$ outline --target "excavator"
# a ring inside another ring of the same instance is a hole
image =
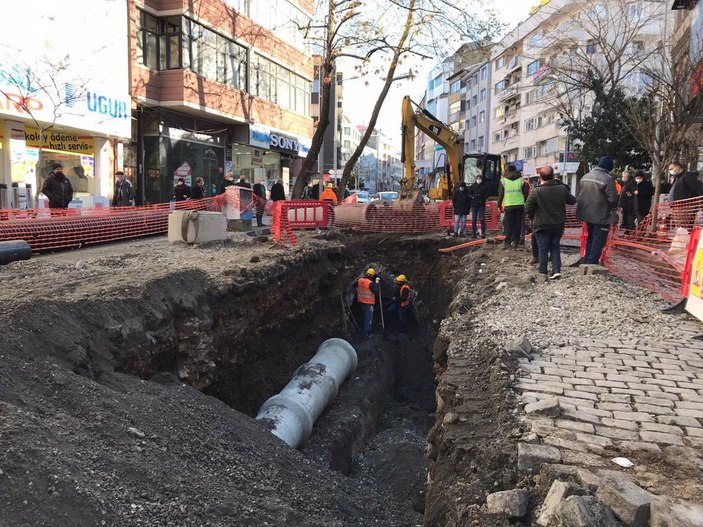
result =
[[[402,105],[402,149],[401,160],[405,168],[404,178],[401,180],[400,201],[417,201],[421,194],[415,176],[415,130],[418,129],[444,148],[446,152],[447,164],[442,173],[428,190],[428,197],[432,200],[443,200],[450,199],[453,191],[462,181],[472,185],[478,175],[482,175],[490,190],[489,196],[497,196],[500,178],[503,172],[503,160],[500,155],[484,153],[472,154],[464,154],[462,141],[458,134],[428,111],[412,101],[409,96],[405,96]]]

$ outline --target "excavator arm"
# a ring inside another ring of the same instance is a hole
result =
[[[405,96],[402,105],[402,150],[401,159],[405,168],[405,174],[401,184],[400,199],[414,199],[417,191],[415,181],[415,129],[419,129],[436,142],[445,148],[449,171],[442,180],[438,189],[430,189],[430,199],[445,199],[449,198],[454,187],[459,185],[461,178],[461,162],[463,150],[459,135],[429,112],[411,101],[410,96]]]

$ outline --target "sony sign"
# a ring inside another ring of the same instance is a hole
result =
[[[297,139],[274,133],[270,133],[270,148],[275,149],[298,155],[301,147]]]

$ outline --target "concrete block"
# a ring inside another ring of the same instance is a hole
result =
[[[673,445],[683,445],[683,441],[681,436],[669,433],[646,431],[642,430],[644,431],[640,431],[640,436],[643,441]]]
[[[215,212],[178,210],[170,213],[168,219],[168,242],[202,243],[219,240],[225,240],[227,236],[226,231],[227,221],[225,217],[222,213]]]
[[[521,489],[515,489],[513,490],[503,491],[487,495],[487,509],[490,514],[496,514],[510,518],[521,518],[527,513],[528,499],[526,492]]]
[[[562,500],[572,495],[578,494],[578,488],[573,484],[561,481],[554,481],[542,505],[540,515],[537,520],[537,524],[542,526],[547,527],[554,517],[558,507]]]
[[[650,515],[650,504],[656,499],[654,495],[636,485],[625,476],[609,476],[603,478],[596,495],[602,502],[610,507],[618,518],[630,527],[647,527]]]
[[[548,527],[618,527],[618,523],[610,509],[601,503],[595,497],[570,496],[560,502],[552,522],[548,524]]]
[[[690,503],[683,503],[677,504],[661,501],[655,501],[651,503],[651,514],[649,526],[652,527],[703,527],[703,506]]]
[[[557,397],[552,397],[528,404],[525,407],[525,414],[536,414],[552,416],[557,416],[560,412],[559,401]]]
[[[539,470],[542,464],[547,463],[561,463],[561,455],[558,449],[554,447],[545,445],[539,445],[523,443],[518,443],[518,469],[522,471]]]

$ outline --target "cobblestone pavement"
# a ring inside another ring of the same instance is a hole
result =
[[[616,456],[625,456],[636,465],[627,471],[641,485],[656,493],[703,504],[703,342],[692,337],[703,333],[703,325],[688,318],[671,318],[676,324],[676,336],[669,340],[567,337],[560,345],[534,351],[530,359],[521,359],[515,388],[521,393],[531,431],[545,443],[561,450],[562,463],[596,470],[621,470],[611,459]]]

